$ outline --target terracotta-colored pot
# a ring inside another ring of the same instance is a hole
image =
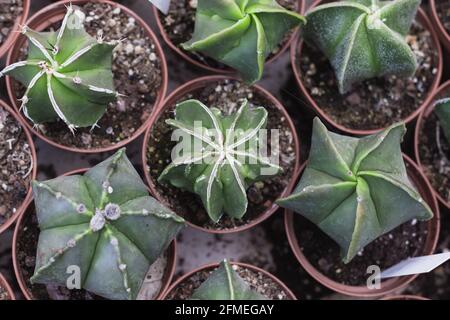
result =
[[[318,104],[310,94],[302,79],[302,71],[297,67],[298,63],[298,59],[301,59],[302,51],[304,43],[300,38],[298,34],[291,46],[291,65],[298,85],[302,94],[307,100],[309,104],[320,117],[326,123],[344,133],[356,136],[362,136],[376,133],[386,128],[384,128],[365,130],[348,128],[334,121]],[[443,69],[443,54],[437,34],[427,16],[423,10],[419,8],[418,14],[416,19],[429,31],[433,40],[434,44],[433,48],[438,54],[437,72],[432,85],[423,104],[405,119],[402,120],[407,124],[414,120],[431,100],[433,94],[439,85]],[[307,9],[309,10],[325,2],[329,2],[331,1],[317,0]]]
[[[163,197],[158,189],[158,183],[151,176],[148,171],[147,166],[148,161],[147,156],[147,145],[154,125],[158,120],[163,112],[168,108],[172,106],[180,99],[189,93],[213,83],[225,80],[232,80],[241,81],[236,78],[228,76],[207,76],[192,80],[178,88],[168,96],[157,113],[155,113],[145,134],[142,152],[142,162],[146,179],[152,193],[160,202],[165,204],[167,207],[171,207]],[[252,88],[263,96],[275,106],[283,115],[287,120],[288,124],[293,136],[293,141],[296,157],[295,167],[293,172],[298,172],[300,166],[299,162],[300,156],[300,143],[293,122],[283,105],[272,95],[260,86],[254,85]],[[279,207],[275,203],[256,219],[245,225],[230,229],[215,230],[201,227],[190,222],[186,218],[186,223],[190,226],[205,232],[219,234],[240,232],[251,228],[269,218]],[[281,197],[288,195],[296,182],[295,176],[293,176],[288,185],[282,193]]]
[[[154,43],[157,54],[161,61],[161,71],[162,83],[157,95],[154,105],[153,111],[158,109],[166,94],[168,83],[168,72],[167,65],[164,53],[156,36],[146,22],[137,14],[123,5],[109,0],[62,0],[47,6],[33,15],[27,22],[27,26],[37,31],[41,31],[62,20],[66,12],[66,6],[71,3],[74,5],[82,5],[89,2],[94,3],[105,3],[119,8],[128,15],[136,20],[137,24],[144,29],[146,34]],[[102,148],[95,148],[83,149],[64,145],[50,139],[34,128],[24,117],[19,111],[20,106],[17,99],[14,88],[14,78],[7,76],[6,81],[7,89],[10,100],[15,110],[22,118],[30,130],[36,135],[48,143],[58,148],[73,152],[82,153],[98,153],[110,151],[118,149],[126,145],[141,135],[145,130],[150,120],[151,116],[134,132],[132,136],[113,145]],[[21,51],[27,40],[25,36],[20,35],[15,44],[8,54],[7,66],[17,61]]]
[[[4,289],[8,294],[9,298],[9,300],[15,300],[15,296],[13,291],[9,284],[3,275],[0,272],[0,287]]]
[[[244,263],[236,262],[231,262],[231,264],[250,270],[254,272],[260,273],[269,278],[276,283],[286,293],[287,297],[291,300],[297,300],[296,296],[292,292],[284,283],[272,274],[258,267]],[[190,278],[194,275],[199,272],[213,270],[219,267],[219,263],[213,263],[197,268],[190,272],[184,275],[175,281],[161,298],[161,300],[165,300],[177,286]]]
[[[410,300],[430,300],[430,299],[419,296],[409,295],[397,295],[395,296],[389,296],[382,299],[380,300],[401,300],[405,301]]]
[[[190,63],[198,67],[216,74],[232,74],[237,72],[230,67],[222,68],[213,67],[194,59],[187,54],[184,50],[172,42],[168,34],[167,34],[161,21],[159,12],[157,8],[153,5],[153,13],[159,29],[161,35],[168,46],[175,52],[185,60]],[[294,32],[290,38],[282,47],[278,52],[267,60],[266,64],[271,63],[284,53],[289,47],[296,36],[296,32]],[[298,0],[299,13],[303,13],[305,8],[305,0]],[[177,0],[180,1],[185,1],[183,0]]]
[[[433,24],[438,35],[442,43],[446,49],[449,54],[450,52],[450,34],[448,33],[438,15],[436,5],[436,0],[430,0],[429,3],[431,11],[430,14],[430,19]],[[440,0],[438,1],[442,1],[444,0]]]
[[[26,203],[26,208],[20,216],[18,220],[14,231],[12,249],[12,256],[14,271],[21,290],[27,300],[39,300],[39,297],[34,297],[30,289],[28,288],[27,283],[22,273],[22,269],[18,259],[18,245],[17,243],[21,232],[23,232],[24,223],[25,216],[31,214],[35,214],[34,203],[33,199],[31,199]],[[163,283],[159,293],[155,300],[160,299],[162,295],[166,292],[172,280],[176,267],[177,256],[176,249],[176,240],[173,240],[166,251],[168,255],[167,260],[167,265],[162,282]],[[77,169],[64,174],[66,176],[81,174],[83,174],[89,169]]]
[[[434,110],[436,98],[443,94],[444,92],[449,91],[450,93],[450,81],[447,81],[437,90],[428,104],[419,116],[416,126],[414,140],[414,146],[415,156],[418,163],[424,173],[426,173],[422,164],[421,160],[419,147],[420,145],[420,135],[422,131],[422,127],[427,119]],[[442,197],[438,191],[433,188],[433,192],[439,200],[446,208],[450,209],[450,203]]]
[[[19,27],[19,26],[23,25],[27,18],[28,18],[30,7],[30,0],[23,0],[23,11],[21,16],[17,18],[11,32],[10,33],[6,39],[0,47],[0,60],[13,44],[16,40],[20,33],[18,32],[17,31]]]
[[[34,143],[25,123],[13,110],[12,108],[8,106],[5,102],[0,99],[0,108],[4,109],[13,117],[18,121],[23,129],[25,135],[29,146],[32,159],[32,165],[31,180],[34,180],[36,178],[37,170],[37,158]],[[31,187],[31,183],[30,185],[27,194],[25,198],[20,206],[16,211],[4,224],[0,225],[0,234],[10,227],[16,220],[20,215],[26,207],[26,204],[32,196]]]
[[[323,285],[339,293],[351,296],[370,298],[368,297],[381,297],[397,290],[405,286],[417,278],[418,275],[410,275],[386,280],[381,282],[381,288],[372,290],[364,286],[354,286],[342,284],[337,282],[323,274],[314,266],[309,262],[308,258],[304,255],[295,233],[294,222],[294,213],[286,209],[285,218],[285,227],[290,246],[294,254],[301,265],[313,278]],[[423,255],[428,255],[433,254],[438,241],[440,229],[440,213],[437,200],[432,191],[431,185],[419,168],[408,156],[404,155],[404,158],[408,173],[408,177],[417,188],[422,197],[430,207],[434,213],[434,218],[428,222],[428,232],[426,241],[424,245]],[[305,162],[301,170],[307,166]]]

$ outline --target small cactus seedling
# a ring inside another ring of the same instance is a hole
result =
[[[192,51],[199,51],[239,71],[247,82],[252,83],[258,81],[262,75],[265,61],[269,54],[275,50],[288,31],[304,22],[304,18],[299,14],[285,9],[274,0],[198,0],[195,29],[192,39],[183,45],[184,49]]]
[[[291,196],[277,201],[281,206],[299,213],[314,223],[340,246],[344,263],[350,262],[358,252],[375,239],[404,223],[415,218],[428,221],[434,214],[408,179],[401,151],[400,144],[406,130],[404,124],[396,124],[377,134],[361,138],[348,137],[332,133],[316,117],[314,124],[311,150],[307,166],[298,185]]]
[[[436,103],[434,111],[437,116],[439,120],[440,127],[441,127],[444,133],[446,139],[449,144],[450,144],[450,98],[446,98],[438,101]]]
[[[26,117],[36,125],[61,119],[73,133],[77,127],[94,127],[98,121],[103,115],[109,102],[115,101],[118,94],[114,89],[112,70],[112,51],[119,41],[105,42],[100,34],[97,39],[90,36],[84,29],[84,13],[78,9],[69,5],[60,29],[56,32],[46,32],[38,33],[23,25],[21,33],[29,39],[28,60],[18,62],[8,66],[0,72],[0,77],[4,75],[10,75],[23,84],[27,88],[21,100],[21,109]]]
[[[339,89],[341,93],[345,93],[351,89],[352,85],[367,79],[388,75],[409,76],[413,75],[417,67],[416,57],[405,39],[414,19],[420,4],[421,0],[398,0],[390,1],[368,0],[347,0],[349,1],[334,2],[321,5],[308,12],[306,16],[308,22],[303,31],[304,37],[307,42],[316,45],[326,56],[330,61],[335,71]]]
[[[209,276],[207,280],[202,283],[202,285],[195,290],[191,298],[193,300],[266,300],[268,299],[250,288],[248,284],[239,275],[233,268],[233,266],[225,259],[216,270]]]
[[[219,221],[224,212],[232,218],[241,219],[246,212],[248,203],[246,189],[251,183],[278,174],[282,169],[278,166],[270,163],[266,157],[262,157],[260,150],[265,147],[260,145],[260,130],[265,128],[268,114],[267,110],[262,107],[250,108],[246,100],[237,112],[229,116],[223,116],[219,109],[209,108],[197,100],[188,100],[177,105],[175,119],[168,119],[166,123],[186,134],[188,138],[175,147],[174,152],[178,149],[183,151],[182,155],[174,154],[172,163],[160,174],[159,181],[168,181],[174,186],[198,194],[201,198],[204,206],[210,218],[215,222]]]
[[[136,299],[149,267],[160,257],[179,231],[184,225],[184,220],[164,207],[148,194],[147,189],[125,154],[125,150],[121,149],[113,156],[89,170],[83,175],[65,176],[43,182],[33,182],[33,188],[36,212],[41,232],[39,236],[35,272],[31,279],[31,283],[52,284],[66,286],[70,275],[66,272],[70,266],[79,267],[81,288],[109,299]]]

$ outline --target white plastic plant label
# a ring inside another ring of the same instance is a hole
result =
[[[417,274],[428,273],[449,260],[450,260],[450,252],[426,256],[411,258],[403,261],[389,268],[381,273],[381,279],[410,275]]]
[[[162,13],[167,14],[168,14],[169,9],[171,0],[149,0],[152,4],[156,6]]]

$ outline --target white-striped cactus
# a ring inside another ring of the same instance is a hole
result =
[[[84,127],[95,126],[106,110],[107,104],[115,100],[119,94],[114,90],[113,75],[111,70],[113,49],[120,41],[105,42],[101,34],[96,38],[91,37],[84,29],[84,13],[79,9],[70,5],[64,18],[60,30],[53,32],[36,32],[25,26],[21,27],[21,33],[29,39],[28,60],[13,63],[0,72],[0,78],[4,75],[12,76],[26,87],[25,93],[21,99],[21,109],[26,117],[36,125],[61,119],[73,133],[77,127]]]

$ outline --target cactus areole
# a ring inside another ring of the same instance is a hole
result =
[[[377,238],[404,223],[415,218],[422,220],[429,220],[434,216],[432,211],[408,179],[401,151],[400,144],[406,131],[404,124],[396,124],[377,134],[361,138],[348,137],[332,133],[316,118],[314,122],[311,150],[307,166],[298,185],[291,196],[277,201],[280,206],[295,211],[314,223],[340,246],[344,263],[350,262],[360,250]]]
[[[68,269],[76,267],[79,271],[81,288],[108,299],[136,299],[144,279],[150,267],[163,253],[179,231],[184,225],[184,220],[176,215],[149,196],[147,189],[125,154],[125,150],[121,149],[113,156],[89,170],[83,175],[63,176],[52,180],[33,183],[36,212],[40,230],[37,253],[35,272],[31,279],[31,283],[52,284],[67,286],[69,276]]]
[[[114,90],[112,68],[112,52],[119,41],[104,42],[101,32],[96,39],[92,37],[84,30],[84,22],[85,14],[76,7],[69,5],[59,30],[55,32],[36,32],[23,25],[20,32],[29,39],[29,44],[27,60],[14,63],[8,66],[0,72],[0,78],[4,75],[12,76],[26,87],[25,93],[21,99],[21,105],[20,109],[29,120],[35,125],[47,122],[53,122],[59,119],[64,122],[73,133],[77,127],[94,127],[105,112],[108,103],[115,101],[119,94]]]
[[[411,76],[416,72],[417,64],[415,55],[407,43],[405,38],[411,26],[422,0],[396,0],[390,1],[368,0],[349,0],[345,1],[327,3],[314,8],[306,14],[307,23],[303,29],[303,35],[306,41],[318,47],[326,56],[334,68],[340,92],[345,93],[351,89],[352,85],[364,80],[387,75]]]

